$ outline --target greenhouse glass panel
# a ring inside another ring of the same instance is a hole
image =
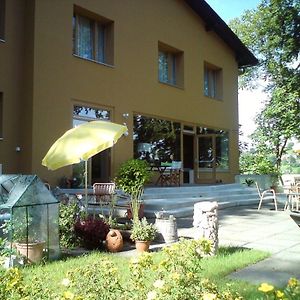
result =
[[[60,254],[59,245],[58,212],[58,201],[46,187],[44,183],[35,175],[2,175],[0,178],[0,223],[6,222],[6,230],[0,232],[0,236],[7,238],[11,245],[15,245],[19,253],[25,256],[29,262],[38,262],[41,258],[54,259],[58,258]],[[31,249],[36,243],[41,251],[41,257],[37,257],[30,258],[29,255]]]

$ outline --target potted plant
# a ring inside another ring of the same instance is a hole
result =
[[[122,164],[119,169],[117,175],[115,179],[117,186],[130,196],[131,201],[130,206],[131,211],[134,222],[137,221],[142,214],[141,211],[142,205],[141,198],[143,191],[144,185],[148,182],[151,177],[151,173],[149,165],[146,161],[137,159],[130,159]]]
[[[84,215],[77,219],[74,225],[74,229],[75,233],[78,238],[81,245],[85,248],[89,250],[98,249],[102,247],[107,235],[109,231],[109,226],[105,222],[105,221],[100,218],[89,215]]]
[[[137,251],[141,252],[144,251],[148,251],[150,244],[150,242],[154,240],[156,236],[157,230],[153,223],[151,224],[147,222],[146,218],[142,218],[142,220],[138,220],[133,222],[133,225],[130,238],[135,242],[136,247]]]
[[[11,241],[13,245],[16,249],[19,254],[25,257],[28,263],[38,263],[42,260],[43,256],[43,252],[45,245],[45,241],[39,236],[37,228],[33,222],[33,218],[29,216],[26,218],[17,214],[13,216],[13,220],[7,220],[4,226],[5,227],[4,231],[7,235],[11,237]]]

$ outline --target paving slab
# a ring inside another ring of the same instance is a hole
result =
[[[256,207],[252,206],[238,206],[219,210],[219,246],[235,246],[256,249],[266,251],[271,253],[270,257],[260,262],[233,273],[228,277],[232,278],[247,281],[254,284],[258,284],[265,282],[281,287],[285,285],[291,277],[300,278],[300,229],[290,216],[289,212],[281,210],[277,211],[267,206],[258,211]],[[177,222],[179,236],[189,236],[193,237],[195,230],[192,226],[192,218],[186,218],[184,219],[178,219]]]

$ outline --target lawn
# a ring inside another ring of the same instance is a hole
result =
[[[62,285],[63,279],[70,278],[75,278],[72,280],[79,280],[76,276],[80,277],[83,273],[87,276],[95,276],[92,272],[89,274],[89,270],[100,268],[105,269],[100,281],[95,280],[95,286],[90,289],[98,288],[101,295],[101,290],[98,285],[104,285],[102,279],[108,276],[112,275],[116,281],[116,287],[119,285],[124,287],[133,279],[132,274],[137,270],[133,270],[130,262],[132,259],[119,255],[100,252],[92,252],[94,253],[75,258],[69,258],[63,261],[58,261],[38,266],[28,267],[23,270],[24,279],[25,283],[29,285],[38,280],[42,282],[43,289],[54,292],[62,290]],[[218,256],[206,258],[199,260],[201,269],[197,267],[197,272],[201,272],[201,277],[210,279],[214,283],[221,289],[231,289],[237,291],[246,299],[258,299],[258,294],[257,287],[246,283],[230,280],[225,276],[232,272],[266,258],[268,254],[264,252],[239,248],[230,247],[228,248],[220,248],[217,255]],[[156,278],[159,271],[157,267],[151,267],[145,272],[137,275],[144,276],[143,283],[148,289]],[[156,252],[151,255],[154,262],[153,265],[158,267],[166,258],[166,254],[162,252]],[[111,289],[111,293],[115,293],[114,288],[108,283],[106,283],[106,289]],[[110,269],[116,269],[112,274],[108,274]],[[70,271],[74,271],[79,274],[70,275]],[[116,299],[114,298],[106,298],[102,297],[98,299]],[[83,283],[88,278],[82,278]],[[91,280],[86,284],[90,285]],[[110,266],[107,261],[111,262]]]

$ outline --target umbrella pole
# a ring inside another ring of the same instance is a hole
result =
[[[87,168],[88,163],[86,159],[85,162],[85,201],[86,213],[88,210],[88,205],[87,190],[88,181],[87,176],[87,170],[88,166]]]

